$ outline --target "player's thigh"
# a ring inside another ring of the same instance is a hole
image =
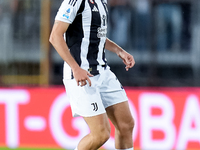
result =
[[[129,128],[131,128],[129,129],[133,128],[134,124],[134,121],[131,113],[129,107],[128,101],[124,101],[126,102],[119,103],[108,107],[106,109],[107,114],[109,118],[112,122],[114,125],[116,129],[121,130]]]
[[[103,104],[101,98],[100,94],[98,90],[95,86],[91,86],[91,88],[88,84],[82,87],[81,86],[77,86],[76,80],[74,79],[72,80],[63,80],[70,103],[73,116],[77,116],[88,117],[97,116],[97,115],[105,113],[105,109]],[[94,78],[91,78],[91,80],[94,84]]]
[[[107,115],[108,114],[104,113],[96,116],[90,117],[83,117],[90,129],[90,132],[95,135],[98,135],[106,133],[106,134],[110,134],[110,126]]]

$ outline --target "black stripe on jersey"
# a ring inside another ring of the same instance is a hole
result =
[[[106,42],[104,45],[104,48],[102,58],[105,63],[106,66],[107,64],[107,63],[105,55],[105,46]]]
[[[74,4],[73,5],[74,7],[75,5],[77,1],[78,0],[75,0]]]
[[[97,69],[97,65],[99,65],[98,61],[97,61],[99,49],[100,38],[97,37],[97,31],[100,26],[101,28],[101,17],[99,12],[96,12],[92,11],[95,6],[99,11],[98,5],[95,3],[93,4],[89,1],[91,0],[88,0],[88,2],[91,8],[92,19],[91,19],[90,36],[90,43],[88,49],[87,59],[89,63],[89,66],[91,74],[95,75],[99,74],[99,71]]]
[[[77,15],[73,22],[69,27],[65,35],[66,35],[66,42],[70,50],[70,52],[71,54],[79,65],[80,67],[81,63],[81,58],[80,56],[81,52],[81,48],[82,38],[84,37],[83,32],[83,30],[82,25],[83,27],[82,18],[82,13],[84,9],[85,5],[85,0],[82,0],[81,6],[80,7],[77,13],[81,15]]]
[[[70,4],[72,0],[70,0],[68,4]]]
[[[68,4],[74,6],[75,6],[75,5],[77,1],[78,0],[70,0]]]

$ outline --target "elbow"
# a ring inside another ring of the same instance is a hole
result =
[[[54,40],[55,39],[53,34],[51,32],[50,38],[49,36],[49,41],[53,46]]]
[[[55,45],[57,38],[58,40],[58,36],[56,32],[54,31],[52,31],[49,38],[49,42],[54,46],[54,43]]]
[[[52,32],[50,35],[49,40],[49,41],[54,47],[58,44],[56,43],[59,43],[62,36],[56,32]]]

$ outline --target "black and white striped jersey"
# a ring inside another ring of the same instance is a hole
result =
[[[78,64],[84,69],[90,71],[94,75],[99,73],[98,67],[106,65],[105,50],[105,44],[107,32],[108,13],[107,4],[107,0],[64,0],[61,5],[55,19],[61,21],[66,22],[71,24],[65,34],[65,39],[68,46],[72,55],[75,59]],[[64,78],[71,78],[72,71],[70,67],[65,62],[64,69]]]

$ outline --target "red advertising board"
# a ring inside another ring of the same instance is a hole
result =
[[[81,117],[73,118],[71,115],[71,111],[68,98],[63,87],[57,87],[55,88],[24,88],[0,89],[0,146],[13,148],[20,147],[60,147],[70,149],[75,148],[78,142],[83,136],[89,132],[89,129]],[[159,88],[155,89],[147,88],[138,89],[126,87],[125,90],[126,90],[129,101],[132,114],[135,120],[135,127],[133,133],[134,148],[144,149],[154,149],[167,150],[174,149],[178,150],[193,149],[200,149],[200,88]],[[111,123],[111,136],[108,142],[103,147],[106,149],[114,149],[114,127]]]

